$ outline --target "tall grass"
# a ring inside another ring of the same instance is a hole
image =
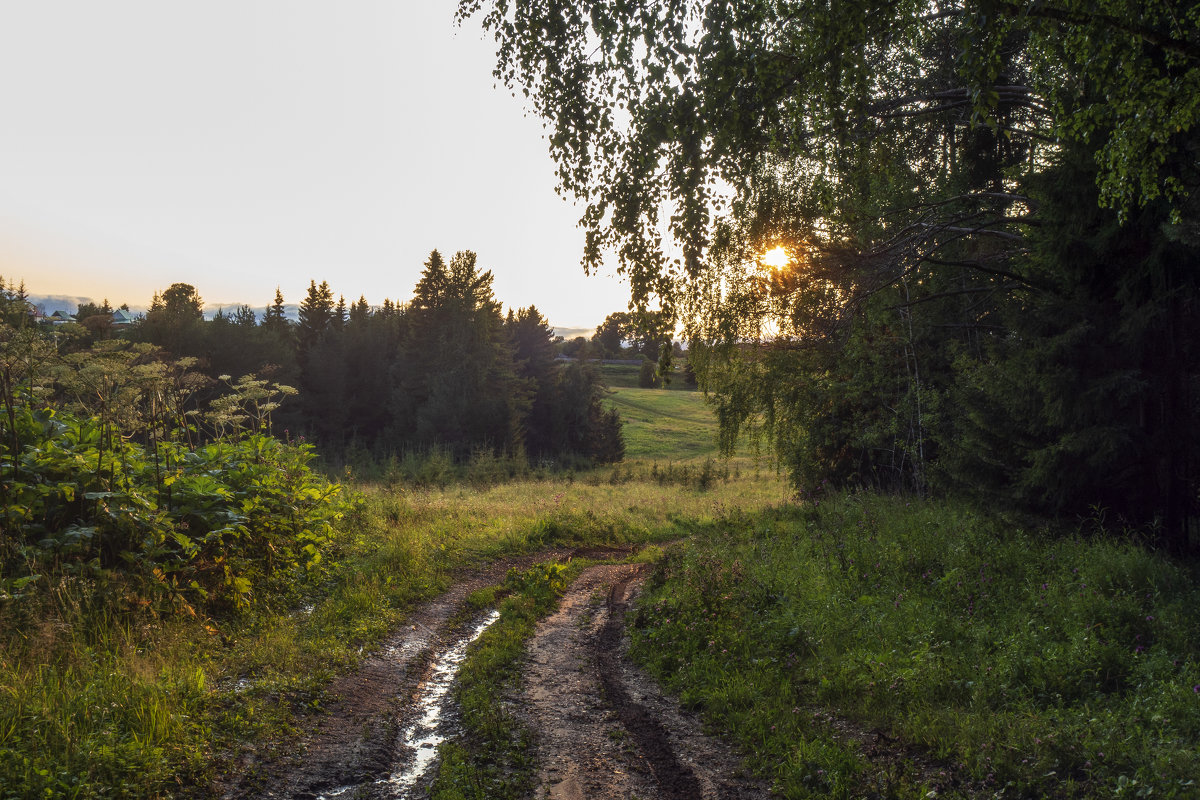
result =
[[[639,610],[635,652],[688,704],[705,710],[715,724],[736,734],[787,797],[854,797],[877,792],[901,797],[961,791],[1000,796],[1114,797],[1119,796],[1196,797],[1200,762],[1200,592],[1195,571],[1126,541],[1026,530],[958,504],[851,495],[806,508],[789,508],[734,520],[666,560]],[[873,740],[895,738],[925,753],[926,766],[898,759],[880,770],[823,722],[824,708],[853,721]]]
[[[208,794],[210,780],[247,740],[269,741],[285,734],[296,713],[321,703],[323,687],[338,673],[352,668],[403,619],[413,605],[446,589],[458,570],[510,554],[528,553],[553,545],[665,540],[678,538],[721,518],[732,508],[754,509],[778,500],[787,490],[773,474],[746,472],[713,483],[706,492],[694,483],[661,483],[635,464],[595,471],[485,485],[358,485],[359,504],[301,583],[288,589],[298,605],[282,609],[268,602],[231,618],[158,617],[132,604],[82,602],[95,594],[68,582],[16,616],[12,607],[0,605],[0,797],[157,797]]]

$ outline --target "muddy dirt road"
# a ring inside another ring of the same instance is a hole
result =
[[[632,565],[599,565],[585,571],[566,594],[557,612],[542,622],[528,648],[529,658],[522,695],[527,726],[536,733],[540,770],[536,797],[557,800],[614,800],[619,797],[664,800],[744,798],[767,797],[763,787],[743,776],[739,759],[724,745],[704,735],[696,718],[682,713],[652,682],[629,662],[623,625],[626,608],[640,584],[640,567]]]
[[[603,564],[587,568],[565,594],[557,612],[542,622],[528,645],[523,685],[512,701],[535,738],[539,771],[534,797],[567,800],[633,798],[644,800],[766,798],[765,788],[744,775],[738,758],[728,747],[704,734],[698,720],[680,709],[628,660],[624,614],[640,585],[643,567],[629,564]],[[482,618],[454,628],[449,625],[472,590],[500,582],[510,566],[524,568],[536,561],[568,559],[577,553],[565,549],[500,563],[460,581],[447,594],[420,608],[359,670],[336,681],[325,710],[301,722],[299,739],[241,760],[219,790],[227,800],[246,798],[425,798],[436,766],[431,759],[439,736],[452,733],[456,723],[448,689],[456,655],[488,620]]]

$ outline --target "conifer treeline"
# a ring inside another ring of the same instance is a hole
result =
[[[504,315],[493,293],[493,274],[478,267],[475,252],[460,251],[447,263],[436,249],[431,253],[411,301],[406,305],[387,300],[375,309],[362,298],[349,305],[324,282],[311,282],[295,324],[287,319],[279,290],[260,322],[248,306],[204,320],[200,298],[189,284],[175,284],[156,297],[149,311],[128,335],[159,345],[176,355],[201,357],[212,375],[259,373],[300,389],[294,404],[276,417],[291,435],[308,434],[329,454],[354,446],[382,454],[443,448],[461,459],[480,451],[550,458],[576,455],[601,463],[619,461],[625,453],[618,414],[602,406],[603,387],[594,368],[579,363],[557,364],[553,330],[534,306]]]

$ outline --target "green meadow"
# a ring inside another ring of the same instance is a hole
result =
[[[671,541],[687,537],[735,513],[753,513],[786,499],[789,490],[775,472],[748,462],[727,471],[711,462],[715,424],[697,392],[670,392],[677,435],[651,448],[652,435],[641,438],[640,459],[587,471],[527,471],[499,481],[494,463],[487,466],[489,480],[453,479],[420,486],[402,482],[352,482],[346,485],[352,506],[317,562],[277,597],[260,595],[252,608],[218,617],[170,615],[124,602],[100,576],[66,575],[39,595],[0,605],[0,798],[209,796],[215,778],[243,748],[286,741],[299,715],[322,705],[324,687],[338,674],[352,669],[419,603],[445,590],[459,571],[499,558],[557,545]],[[659,396],[635,389],[618,389],[614,399],[628,391],[635,403],[653,406]],[[630,423],[630,440],[639,441],[638,427],[654,421]]]
[[[1011,519],[957,502],[860,494],[820,498],[798,505],[772,465],[741,452],[728,462],[716,458],[715,422],[699,391],[642,389],[612,378],[609,402],[622,411],[628,445],[625,463],[581,471],[486,471],[487,481],[462,473],[424,486],[393,479],[348,484],[351,506],[319,561],[282,594],[226,616],[166,615],[123,602],[96,576],[66,575],[35,598],[0,605],[0,798],[211,797],[217,776],[246,748],[286,748],[300,716],[322,705],[329,681],[358,664],[419,603],[447,589],[460,571],[499,558],[566,544],[644,543],[657,564],[633,621],[634,653],[681,701],[755,757],[752,763],[782,797],[1197,797],[1200,747],[1200,597],[1195,569],[1127,541]],[[519,798],[529,766],[512,744],[519,728],[501,706],[520,674],[521,642],[570,578],[547,565],[475,601],[503,603],[504,621],[467,662],[459,694],[472,739],[448,746],[439,796],[461,778]],[[885,757],[871,743],[898,742]]]
[[[612,392],[608,399],[609,404],[620,412],[623,420],[627,460],[666,463],[718,457],[716,424],[711,410],[699,390],[685,385],[682,372],[678,372],[669,386],[661,389],[642,388],[638,387],[638,367],[626,365],[604,365],[601,371]],[[734,463],[752,464],[752,448],[743,444],[734,455]]]

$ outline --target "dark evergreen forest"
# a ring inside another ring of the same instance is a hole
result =
[[[193,286],[177,282],[156,295],[147,313],[128,327],[113,326],[109,304],[81,306],[76,323],[42,328],[59,354],[76,353],[78,371],[111,360],[116,383],[136,381],[135,366],[147,363],[171,364],[180,403],[198,414],[215,399],[232,396],[245,403],[267,387],[288,386],[269,418],[275,436],[313,441],[325,457],[337,463],[352,449],[376,459],[435,451],[461,462],[480,455],[536,459],[543,463],[607,463],[621,460],[624,450],[619,414],[601,405],[604,389],[594,365],[558,361],[555,336],[546,319],[532,306],[504,314],[493,293],[493,273],[479,269],[474,252],[459,252],[447,263],[436,249],[431,253],[410,302],[370,306],[363,297],[349,305],[324,282],[312,281],[299,307],[299,321],[288,320],[280,292],[261,316],[247,305],[204,319],[202,299]],[[3,299],[9,337],[29,323],[23,290],[7,288]],[[204,418],[220,427],[213,410]]]

